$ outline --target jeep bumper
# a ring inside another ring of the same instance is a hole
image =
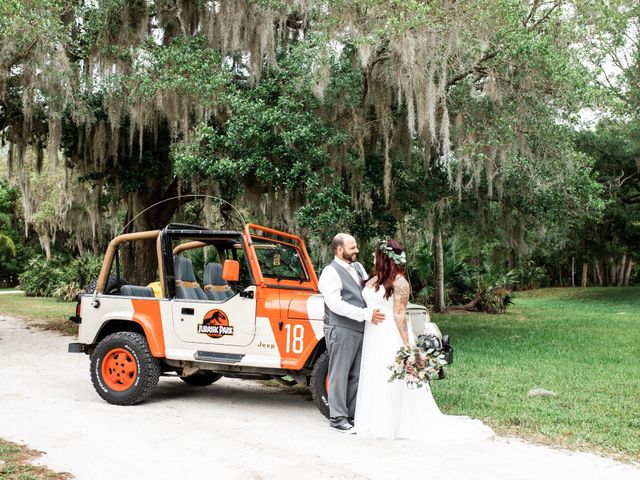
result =
[[[86,344],[82,343],[69,343],[68,346],[68,352],[71,353],[83,353],[85,352]]]
[[[443,349],[444,357],[447,363],[447,365],[451,365],[453,362],[453,349],[451,346],[447,345],[445,349]]]
[[[446,361],[448,366],[449,365],[453,363],[453,349],[450,344],[450,340],[448,335],[444,335],[442,338],[443,350],[444,358]]]

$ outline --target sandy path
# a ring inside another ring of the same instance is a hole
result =
[[[176,379],[163,378],[155,395],[149,401],[134,407],[112,406],[102,401],[94,391],[89,378],[89,361],[86,355],[65,353],[69,338],[25,328],[21,320],[0,316],[0,438],[22,443],[47,453],[38,461],[56,470],[70,472],[80,479],[164,479],[175,478],[272,479],[302,478],[309,479],[375,478],[508,479],[640,479],[640,468],[620,463],[591,454],[560,451],[511,439],[498,439],[428,448],[411,441],[378,441],[343,435],[331,431],[312,403],[304,398],[250,381],[223,379],[209,388],[191,388]]]

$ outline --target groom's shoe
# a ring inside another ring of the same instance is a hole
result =
[[[329,425],[332,429],[341,433],[355,434],[356,432],[355,427],[351,424],[346,421],[341,424],[337,425]]]

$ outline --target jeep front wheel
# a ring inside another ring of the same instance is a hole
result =
[[[151,395],[157,386],[161,370],[159,360],[152,356],[146,340],[142,334],[134,332],[117,332],[106,337],[98,344],[92,355],[91,362],[91,377],[94,387],[99,395],[109,403],[119,405],[132,405],[141,402]]]
[[[329,358],[328,351],[324,351],[318,358],[314,365],[311,376],[310,383],[310,388],[313,399],[317,407],[323,415],[328,419],[330,415],[328,397],[328,378]]]

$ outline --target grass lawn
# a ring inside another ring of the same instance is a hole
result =
[[[62,302],[51,298],[35,297],[27,297],[22,294],[0,294],[0,315],[7,315],[32,320],[35,325],[41,328],[49,330],[54,330],[69,335],[75,335],[77,332],[77,325],[68,320],[69,316],[75,314],[75,302]]]
[[[455,351],[454,363],[448,369],[447,379],[433,384],[434,396],[444,413],[467,415],[485,420],[500,434],[520,436],[538,442],[598,451],[622,459],[640,461],[640,288],[596,288],[582,289],[566,288],[562,289],[544,289],[517,293],[515,303],[505,315],[463,314],[434,315],[433,319],[451,338]],[[530,397],[526,394],[533,388],[542,388],[557,393],[555,398]]]
[[[63,473],[56,473],[42,467],[30,465],[29,461],[40,454],[40,453],[19,445],[0,439],[0,479],[7,480],[63,480],[72,478],[69,474]]]
[[[514,304],[505,315],[487,315],[470,313],[433,315],[442,331],[451,336],[455,352],[454,364],[447,368],[447,380],[433,382],[434,396],[444,413],[467,415],[484,420],[494,428],[498,434],[519,436],[537,442],[595,451],[626,460],[640,461],[640,288],[603,288],[567,289],[544,289],[518,293]],[[74,312],[75,304],[18,295],[0,295],[0,314],[35,320],[35,325],[73,335],[78,329],[67,317]],[[530,397],[526,394],[533,388],[542,388],[557,393],[555,398]]]

